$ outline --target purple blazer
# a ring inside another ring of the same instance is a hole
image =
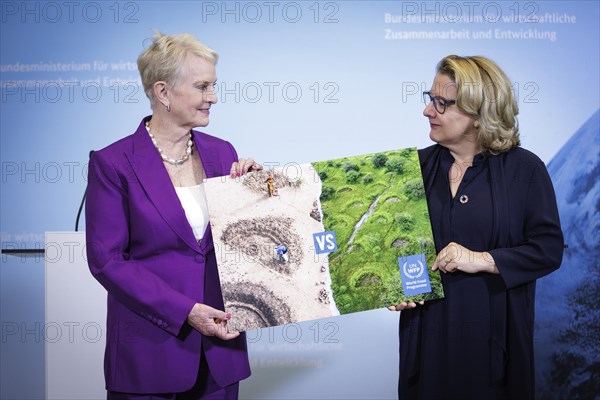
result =
[[[209,224],[201,243],[197,242],[165,168],[144,126],[147,116],[140,124],[136,132],[93,154],[90,160],[86,206],[86,232],[88,263],[92,274],[106,288],[108,295],[105,370],[106,388],[111,391],[138,393],[182,392],[192,387],[197,377],[202,347],[212,376],[219,385],[226,386],[248,377],[250,373],[245,335],[229,341],[203,336],[185,321],[195,303],[203,303],[224,310],[212,237]],[[232,162],[239,160],[231,143],[193,130],[194,144],[200,155],[207,177],[228,175]]]

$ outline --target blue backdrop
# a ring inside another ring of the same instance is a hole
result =
[[[599,3],[594,1],[506,2],[328,1],[269,2],[207,1],[40,2],[2,1],[0,30],[1,240],[3,249],[44,247],[44,231],[73,230],[76,212],[86,185],[88,153],[133,132],[142,116],[151,113],[137,73],[136,60],[155,28],[165,33],[190,32],[219,52],[218,77],[219,102],[211,111],[211,124],[205,131],[233,142],[239,153],[273,165],[341,157],[429,144],[427,120],[422,116],[421,92],[430,86],[437,61],[447,54],[484,55],[496,60],[512,79],[520,110],[519,119],[523,145],[550,164],[569,248],[560,272],[539,282],[537,339],[539,392],[542,397],[599,394],[598,383],[586,383],[591,376],[599,376],[600,356],[594,340],[598,336],[599,214]],[[327,371],[328,359],[343,357],[343,342],[326,342],[329,326],[300,325],[310,345],[293,347],[282,330],[255,333],[251,349],[255,374],[241,391],[247,397],[280,398],[333,397],[345,387],[367,387],[368,391],[355,390],[356,397],[394,397],[396,370],[382,378],[363,373],[358,377],[350,359],[345,373],[352,383],[333,382]],[[43,259],[1,256],[1,398],[40,398],[44,392],[44,288]],[[379,333],[365,330],[356,319],[342,326],[348,331],[360,330],[375,339],[374,343],[344,343],[364,347],[364,357],[355,363],[378,363],[370,356]],[[366,315],[371,323],[381,318],[397,319],[397,313]],[[397,357],[394,344],[384,352]]]

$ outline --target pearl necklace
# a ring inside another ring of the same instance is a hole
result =
[[[172,159],[167,156],[159,146],[157,141],[152,133],[151,133],[149,121],[146,121],[145,125],[152,141],[155,147],[158,151],[163,161],[176,166],[180,165],[187,161],[192,153],[193,143],[191,131],[189,134],[187,145],[186,153],[179,159]]]

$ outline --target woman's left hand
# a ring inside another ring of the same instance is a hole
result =
[[[401,311],[405,309],[411,309],[417,307],[417,305],[424,305],[424,301],[420,301],[416,303],[412,301],[407,301],[409,302],[402,302],[395,306],[387,306],[388,310],[393,311]]]
[[[474,252],[455,242],[450,242],[445,248],[440,251],[432,268],[433,271],[439,269],[445,273],[449,272],[451,273],[459,270],[468,273],[486,272],[495,274],[499,273],[493,258],[489,252]]]
[[[233,163],[230,170],[230,177],[233,178],[239,177],[249,172],[254,171],[262,170],[263,169],[261,165],[255,162],[253,158],[243,159],[245,158],[240,158],[238,161]]]
[[[195,329],[205,336],[215,336],[223,340],[230,340],[235,338],[241,334],[238,332],[229,332],[227,323],[231,316],[231,315],[220,310],[215,309],[205,304],[196,303],[190,312],[187,319],[188,323]]]

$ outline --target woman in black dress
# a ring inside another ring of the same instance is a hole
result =
[[[460,57],[451,55],[440,61],[431,90],[424,93],[426,107],[423,113],[430,123],[430,137],[436,144],[419,152],[437,254],[433,270],[441,270],[445,299],[420,304],[402,303],[389,309],[400,311],[400,363],[399,396],[403,399],[534,399],[534,365],[533,344],[535,280],[559,268],[564,246],[553,187],[544,164],[537,156],[521,147],[516,117],[518,110],[509,78],[495,63],[485,57]]]

